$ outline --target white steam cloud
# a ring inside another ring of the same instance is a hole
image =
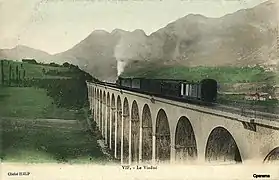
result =
[[[140,30],[136,30],[132,32],[126,32],[121,34],[121,37],[118,43],[115,47],[114,51],[114,55],[117,61],[117,74],[118,76],[122,74],[124,72],[126,65],[130,62],[134,60],[143,60],[148,52],[150,52],[150,54],[155,53],[151,51],[147,45],[147,37],[144,32],[145,31]]]
[[[123,39],[124,38],[121,38],[117,45],[115,47],[114,51],[114,55],[117,61],[117,76],[119,76],[124,72],[125,66],[126,66],[128,57],[127,56],[128,48]]]
[[[126,65],[126,62],[123,60],[118,60],[117,58],[117,76],[119,76],[121,75],[121,72],[122,74]]]

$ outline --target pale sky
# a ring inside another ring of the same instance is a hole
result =
[[[219,17],[229,13],[232,13],[240,9],[249,8],[267,0],[0,0],[0,48],[12,48],[18,45],[24,45],[45,51],[51,54],[62,52],[72,47],[88,36],[93,30],[102,29],[110,32],[116,28],[131,31],[138,29],[143,29],[148,35],[153,32],[165,26],[169,23],[185,16],[190,13],[199,14],[209,17]]]

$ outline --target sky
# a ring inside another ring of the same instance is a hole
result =
[[[165,26],[169,23],[187,15],[191,13],[197,14],[201,14],[208,17],[220,17],[226,14],[235,12],[240,9],[251,8],[267,0],[0,0],[0,49],[8,48],[9,49],[19,45],[25,45],[33,48],[42,50],[51,54],[59,53],[69,49],[84,39],[95,30],[105,30],[110,32],[116,28],[131,31],[138,29],[144,30],[147,35]]]

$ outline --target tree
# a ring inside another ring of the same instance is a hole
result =
[[[22,62],[25,62],[31,64],[38,64],[36,60],[34,59],[22,59]]]
[[[26,72],[24,68],[23,75],[23,79],[25,79]]]
[[[21,80],[21,71],[19,69],[18,77],[20,83]]]
[[[12,70],[12,79],[15,80],[16,78],[15,72],[16,71]]]
[[[52,62],[48,65],[55,67],[59,67],[60,65],[53,62]]]
[[[18,64],[16,67],[16,81],[18,84],[19,78],[19,73]]]
[[[3,86],[4,84],[4,60],[1,60],[1,80]]]
[[[70,64],[68,62],[64,62],[66,63],[63,63],[63,67],[70,67]]]
[[[9,68],[9,85],[11,85],[12,77],[12,67],[10,63]]]

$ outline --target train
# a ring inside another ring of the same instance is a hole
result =
[[[160,79],[138,78],[128,78],[118,77],[118,78],[115,84],[121,88],[142,92],[174,99],[179,100],[183,100],[188,101],[193,103],[197,103],[207,105],[211,105],[217,101],[217,92],[218,84],[216,80],[212,79],[203,79],[200,81],[195,81],[197,82],[192,81],[173,79]]]

